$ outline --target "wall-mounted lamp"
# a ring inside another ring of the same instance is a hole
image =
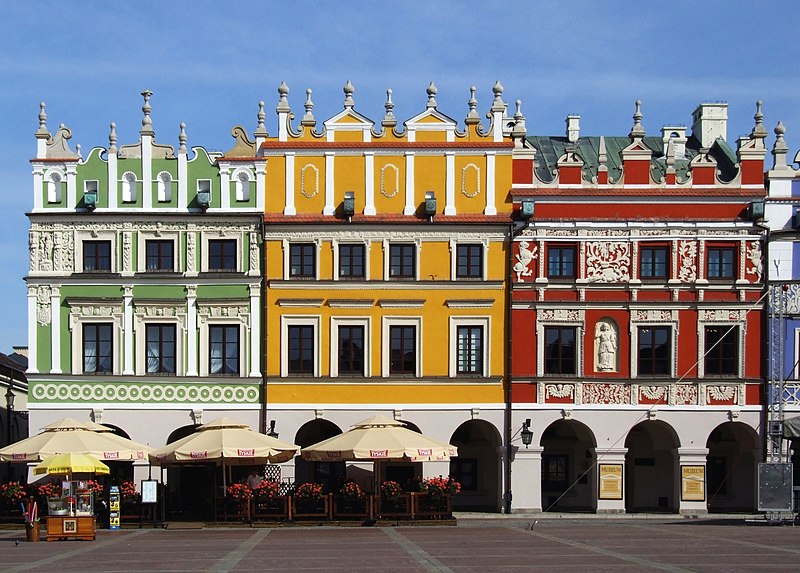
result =
[[[354,192],[345,192],[344,196],[343,207],[343,213],[348,219],[349,223],[355,212],[355,201]]]
[[[266,434],[267,436],[278,439],[279,434],[275,430],[276,422],[275,420],[271,420],[270,423],[269,429]]]
[[[431,221],[436,213],[437,207],[436,199],[434,191],[425,191],[425,214]]]
[[[534,213],[534,200],[523,200],[520,205],[520,217],[525,220],[528,220],[532,218]]]
[[[530,429],[531,419],[526,419],[522,426],[522,428],[520,433],[522,441],[526,448],[532,443],[533,437],[533,433]]]
[[[97,206],[97,192],[88,192],[84,194],[84,204],[85,208],[89,211],[94,211]]]
[[[748,218],[754,221],[760,220],[764,219],[765,215],[765,203],[762,199],[762,201],[754,201],[749,204],[748,209]]]

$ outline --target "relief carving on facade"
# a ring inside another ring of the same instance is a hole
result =
[[[545,398],[574,398],[575,386],[572,384],[545,384]]]
[[[586,252],[586,279],[591,282],[617,282],[629,280],[630,276],[630,244],[626,242],[587,242],[585,246]]]
[[[187,235],[187,258],[186,263],[187,267],[187,271],[191,272],[196,270],[195,260],[196,246],[196,234],[190,231]]]
[[[52,262],[52,240],[51,233],[47,232],[40,233],[39,256],[39,271],[53,271]]]
[[[29,233],[29,244],[30,264],[29,268],[31,273],[39,269],[39,233],[35,231],[31,230]]]
[[[669,310],[648,309],[646,310],[637,310],[635,314],[635,322],[653,322],[676,321],[677,317],[673,315],[673,311]]]
[[[742,321],[745,319],[744,315],[745,311],[720,309],[716,309],[712,310],[706,310],[702,311],[702,319],[706,321],[723,322],[729,322]]]
[[[654,400],[667,403],[668,399],[667,386],[639,386],[640,399],[645,398],[649,400]]]
[[[736,387],[728,385],[721,385],[719,386],[708,386],[706,387],[708,399],[712,399],[718,401],[733,401],[735,404],[736,391]]]
[[[530,268],[531,263],[535,261],[537,254],[539,248],[535,245],[531,245],[526,241],[519,241],[518,252],[515,256],[517,261],[513,266],[513,272],[516,273],[517,278],[517,282],[524,282],[523,277],[529,277],[533,275],[533,272]]]
[[[608,384],[584,383],[582,386],[582,404],[630,404],[630,386],[623,384]]]
[[[583,311],[578,309],[568,309],[561,308],[557,309],[545,309],[539,312],[540,321],[558,321],[581,322],[583,319]]]
[[[253,232],[249,232],[249,269],[251,273],[257,273],[260,269],[259,259],[258,252],[258,242],[257,233]]]
[[[616,324],[610,320],[601,320],[596,323],[595,328],[595,372],[616,372],[618,369],[618,338]]]
[[[37,301],[36,314],[37,322],[43,326],[49,325],[51,321],[51,293],[52,295],[51,287],[47,286],[39,286],[36,293]]]
[[[753,241],[747,249],[746,254],[751,266],[751,267],[746,270],[746,274],[754,276],[755,282],[760,282],[762,277],[762,269],[763,269],[761,245],[759,241]]]
[[[693,282],[697,279],[696,269],[697,245],[695,241],[689,240],[684,240],[678,242],[678,253],[679,263],[678,278],[684,282]]]
[[[123,234],[123,271],[128,272],[132,271],[131,259],[132,255],[132,233],[129,231],[125,231]]]
[[[673,386],[674,399],[672,401],[672,405],[696,405],[698,402],[698,396],[697,387],[693,384],[677,384]]]

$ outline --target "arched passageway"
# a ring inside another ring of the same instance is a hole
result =
[[[677,435],[672,427],[663,421],[652,420],[639,423],[630,430],[625,442],[627,450],[625,467],[626,497],[626,513],[642,512],[676,512],[678,501],[675,494],[676,456],[680,444]]]
[[[322,484],[326,493],[336,492],[345,476],[345,462],[329,462],[307,461],[298,456],[295,460],[295,480],[297,484],[311,482]],[[301,426],[295,437],[294,443],[302,447],[306,447],[342,433],[342,430],[335,424],[325,419],[317,419],[308,422]]]
[[[460,425],[452,435],[450,443],[458,448],[458,456],[450,461],[450,475],[462,484],[462,493],[453,500],[454,508],[476,510],[497,511],[500,506],[501,467],[499,453],[501,442],[500,434],[492,424],[482,420],[470,420]]]
[[[706,475],[708,510],[712,512],[753,511],[755,507],[757,457],[760,458],[759,438],[755,430],[746,424],[739,422],[726,422],[716,427],[710,434],[706,445],[708,449]]]
[[[541,444],[543,448],[542,459],[541,482],[543,510],[548,511],[591,511],[596,509],[596,500],[593,471],[595,460],[596,439],[590,429],[582,423],[574,420],[558,420],[547,427],[542,435]]]
[[[217,469],[214,463],[199,463],[194,462],[179,466],[167,467],[167,517],[171,519],[194,520],[214,520],[215,490],[217,484]],[[191,424],[176,429],[169,436],[166,443],[170,444],[196,432],[199,424]]]

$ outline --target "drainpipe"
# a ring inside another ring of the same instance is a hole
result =
[[[261,256],[261,309],[257,310],[262,313],[261,328],[262,333],[250,333],[261,336],[261,347],[262,355],[261,368],[262,378],[260,398],[260,432],[266,435],[268,426],[267,419],[267,334],[268,330],[267,325],[267,256],[265,241],[265,225],[262,214],[260,242],[262,251]]]

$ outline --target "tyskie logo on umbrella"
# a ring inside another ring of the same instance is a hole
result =
[[[12,453],[12,460],[24,460],[28,457],[26,453]]]
[[[120,456],[119,452],[103,452],[103,459],[108,460],[117,460],[121,457]]]
[[[198,452],[190,452],[190,458],[195,459],[200,459],[207,458],[208,456],[208,452],[206,451],[200,451]]]
[[[418,449],[418,455],[421,456],[431,456],[432,454],[432,449]]]
[[[237,453],[239,457],[255,457],[255,449],[237,449]]]
[[[388,450],[370,450],[370,457],[373,458],[388,458]]]
[[[327,452],[326,453],[326,457],[329,459],[334,459],[338,460],[341,456],[341,452],[339,451],[329,451]]]

